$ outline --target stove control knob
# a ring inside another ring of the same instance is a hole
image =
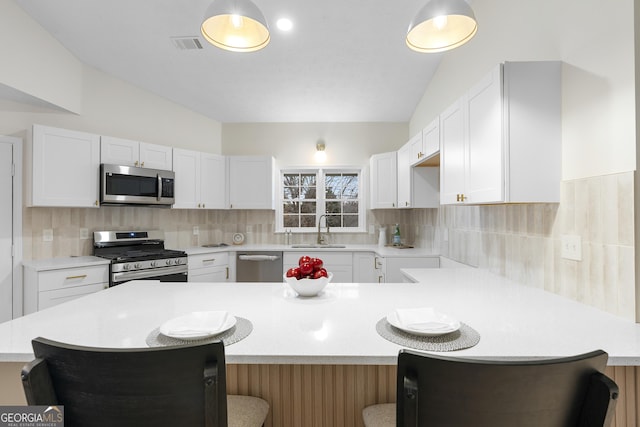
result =
[[[130,269],[130,265],[128,264],[124,264],[123,267],[124,270],[128,270]]]
[[[141,268],[141,264],[140,263],[136,263],[134,266],[134,268],[139,269]]]
[[[173,264],[172,263],[172,261],[173,260],[170,259],[166,260],[166,264],[169,265]]]
[[[179,259],[176,259],[175,262],[176,265],[182,264],[183,260]]]
[[[150,264],[151,267],[155,267],[157,266],[157,262],[156,261],[152,261]]]

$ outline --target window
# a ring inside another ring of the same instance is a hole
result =
[[[288,230],[302,232],[307,232],[316,230],[321,215],[326,215],[326,220],[332,231],[339,232],[356,232],[365,231],[361,173],[360,169],[297,169],[295,170],[281,170],[281,199],[279,204],[277,229],[281,231]]]

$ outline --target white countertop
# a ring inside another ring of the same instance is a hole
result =
[[[231,245],[222,247],[206,248],[201,246],[195,247],[182,248],[187,254],[192,255],[204,253],[222,252],[255,251],[272,251],[295,252],[373,252],[382,257],[437,257],[440,255],[431,249],[421,248],[411,248],[401,249],[394,247],[386,246],[355,244],[345,244],[345,248],[295,248],[290,245],[266,244],[245,244],[241,245]]]
[[[375,329],[376,322],[396,308],[431,306],[462,321],[478,331],[481,336],[480,344],[468,349],[445,353],[449,355],[503,359],[508,358],[562,356],[602,349],[609,352],[609,365],[640,365],[640,325],[562,297],[537,289],[518,285],[498,276],[474,269],[425,269],[406,271],[424,283],[384,284],[330,284],[320,297],[303,299],[296,297],[282,283],[164,283],[144,281],[131,282],[80,298],[0,325],[0,361],[26,361],[32,358],[30,339],[39,336],[75,344],[104,347],[146,347],[145,339],[152,330],[171,318],[194,311],[209,310],[226,310],[235,315],[249,319],[253,324],[253,331],[248,337],[227,347],[228,363],[341,364],[395,364],[400,347],[379,336]]]
[[[93,256],[79,256],[75,257],[63,257],[47,259],[24,261],[23,266],[36,271],[40,271],[61,269],[92,266],[103,265],[107,265],[111,262],[107,259]]]

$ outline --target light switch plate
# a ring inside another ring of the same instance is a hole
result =
[[[578,261],[582,261],[582,256],[581,235],[561,235],[561,254],[562,258],[572,260]]]
[[[193,235],[195,236],[199,235],[199,226],[193,226]]]
[[[43,241],[45,242],[49,242],[53,241],[53,230],[51,229],[43,229]]]
[[[89,239],[89,232],[87,228],[80,228],[79,232],[81,241],[82,240],[86,240]]]

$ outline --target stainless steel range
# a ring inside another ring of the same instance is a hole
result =
[[[111,260],[110,269],[110,281],[109,286],[114,286],[132,280],[158,280],[164,282],[187,282],[187,254],[183,251],[164,249],[164,232],[160,230],[152,231],[102,231],[94,232],[94,255]]]

